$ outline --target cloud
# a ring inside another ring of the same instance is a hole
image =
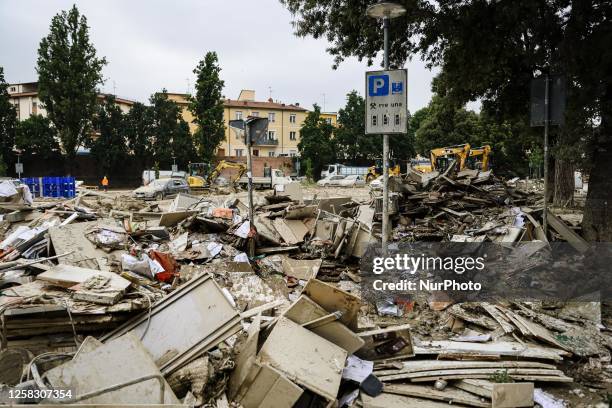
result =
[[[106,0],[102,2],[53,0],[20,0],[20,2],[0,2],[0,48],[7,81],[12,83],[36,80],[35,68],[39,41],[47,34],[51,19],[58,11],[69,9],[74,2],[88,19],[91,39],[100,55],[105,56],[109,63],[104,70],[104,77],[108,78],[103,88],[107,92],[115,91],[120,96],[146,102],[151,94],[164,88],[174,92],[185,92],[189,86],[193,89],[194,77],[192,70],[207,51],[212,50],[218,53],[226,86],[224,92],[227,97],[236,98],[241,89],[255,89],[259,100],[267,99],[271,93],[273,98],[287,103],[300,102],[301,106],[311,107],[313,103],[325,104],[325,111],[336,111],[344,105],[346,94],[355,88],[363,94],[365,71],[372,69],[354,59],[348,59],[336,70],[331,69],[333,59],[325,50],[329,45],[324,39],[298,38],[293,35],[290,13],[276,0],[235,0],[215,1],[185,0],[174,2],[158,0]],[[413,112],[427,104],[431,96],[430,86],[433,75],[419,59],[415,59],[407,64],[409,75],[409,109]]]

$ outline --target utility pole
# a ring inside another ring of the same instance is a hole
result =
[[[399,17],[407,11],[402,5],[395,3],[382,1],[369,7],[367,11],[367,15],[374,18],[382,18],[383,26],[384,66],[385,71],[389,70],[388,44],[389,40],[389,36],[388,32],[390,19]],[[388,187],[389,177],[388,167],[389,155],[389,134],[383,134],[383,204],[382,227],[382,247],[383,255],[387,255],[388,248],[389,222],[389,191]],[[386,118],[390,121],[393,118]]]
[[[387,256],[388,246],[389,224],[389,191],[388,187],[389,177],[388,167],[389,153],[389,135],[384,133],[383,138],[383,208],[382,231],[382,240],[383,254]],[[383,19],[384,51],[384,70],[389,70],[388,51],[388,31],[389,19],[386,15]]]
[[[543,213],[543,227],[545,236],[547,236],[548,226],[547,216],[548,212],[548,207],[547,202],[549,185],[548,174],[549,157],[548,140],[550,110],[550,99],[549,76],[547,71],[545,77],[544,109],[544,190]]]
[[[251,136],[250,127],[248,121],[245,121],[245,133],[247,148],[247,176],[248,198],[248,213],[250,226],[250,230],[254,230],[254,222],[253,199],[252,166],[251,147]],[[255,247],[254,238],[249,240],[248,245],[248,256],[252,258],[255,256]]]

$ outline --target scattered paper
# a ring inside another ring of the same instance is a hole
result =
[[[372,361],[363,360],[351,354],[347,359],[346,365],[344,369],[342,374],[342,378],[354,381],[360,383],[366,378],[373,372],[374,362]]]

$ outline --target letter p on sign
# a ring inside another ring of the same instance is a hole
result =
[[[369,77],[368,92],[370,96],[384,96],[389,94],[389,75],[374,75]]]

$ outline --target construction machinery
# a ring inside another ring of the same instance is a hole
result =
[[[223,170],[228,169],[233,169],[237,170],[236,174],[230,179],[230,184],[234,184],[243,176],[247,169],[246,165],[244,163],[222,160],[211,170],[210,163],[189,163],[188,167],[189,173],[187,180],[191,189],[203,189],[213,185]]]
[[[467,167],[480,170],[485,171],[489,170],[489,157],[491,153],[491,149],[490,145],[485,145],[475,148],[471,148],[469,154],[467,161]]]
[[[430,150],[431,170],[443,171],[446,170],[452,161],[457,161],[458,164],[457,169],[460,171],[465,168],[466,161],[470,153],[470,146],[467,142],[466,144],[437,148]]]
[[[368,167],[368,171],[366,177],[366,182],[369,183],[379,177],[383,174],[383,164],[382,159],[376,159],[375,165]],[[399,176],[401,172],[400,169],[400,164],[395,161],[394,159],[390,159],[388,168],[389,168],[389,177],[395,176]]]

